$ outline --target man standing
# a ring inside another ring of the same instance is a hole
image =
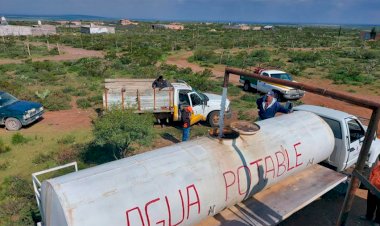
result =
[[[187,106],[186,108],[185,106],[181,113],[181,117],[183,125],[183,132],[182,141],[188,141],[190,137],[190,119],[192,111],[192,107],[191,106]]]
[[[365,218],[368,220],[372,221],[375,213],[375,216],[374,225],[380,225],[380,199],[369,190],[368,189],[367,204],[367,209]],[[378,189],[380,189],[380,163],[376,163],[378,164],[372,168],[369,179],[370,183]]]
[[[260,120],[263,120],[267,119],[272,118],[276,115],[277,112],[286,113],[286,114],[290,112],[290,110],[282,106],[274,97],[274,92],[270,90],[267,94],[260,98],[256,101],[258,109],[259,109],[259,114]]]
[[[164,78],[163,80],[163,76],[159,76],[152,84],[152,88],[155,89],[153,88],[158,88],[160,90],[164,88],[169,86],[167,81]]]

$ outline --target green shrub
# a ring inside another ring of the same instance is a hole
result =
[[[5,153],[11,151],[11,148],[9,146],[5,145],[4,141],[0,138],[0,154],[3,153]]]
[[[70,96],[62,91],[53,91],[48,97],[42,100],[41,101],[44,107],[49,110],[54,111],[62,110],[66,110],[71,108],[70,101],[71,100]]]
[[[17,132],[18,133],[16,133],[12,136],[12,140],[11,140],[13,145],[25,144],[29,142],[30,140],[30,138],[25,137],[21,134]]]
[[[133,145],[147,145],[151,143],[154,137],[153,124],[154,120],[152,114],[144,114],[140,115],[132,112],[133,111],[124,111],[116,109],[106,113],[106,115],[95,120],[93,130],[94,138],[95,136],[94,142],[101,146],[108,145],[112,147],[115,157],[116,158],[128,155],[133,149]]]
[[[10,176],[12,177],[7,177],[1,185],[0,190],[0,222],[4,225],[14,225],[18,226],[25,225],[34,225],[34,220],[39,221],[38,217],[36,217],[38,212],[37,207],[35,203],[35,198],[33,192],[33,188],[31,184],[27,180],[17,176]]]
[[[337,84],[348,84],[355,85],[368,84],[372,82],[373,82],[374,78],[367,76],[362,75],[358,68],[353,65],[349,65],[347,64],[331,70],[327,77],[327,78],[331,79]]]
[[[85,98],[78,98],[76,101],[77,104],[79,108],[84,109],[86,109],[92,106],[91,103],[92,102],[90,102]]]
[[[320,53],[316,52],[298,51],[293,51],[289,53],[290,61],[291,62],[314,62],[320,59],[321,57]]]

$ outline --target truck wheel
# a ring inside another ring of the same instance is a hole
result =
[[[243,88],[244,91],[249,91],[250,90],[250,86],[249,82],[245,82]]]
[[[220,111],[214,111],[210,113],[208,117],[208,121],[211,127],[217,127],[219,123],[219,117]]]
[[[21,122],[18,119],[14,118],[7,118],[5,122],[5,126],[7,130],[11,131],[15,131],[19,130],[22,126]]]

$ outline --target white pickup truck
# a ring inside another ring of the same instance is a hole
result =
[[[191,125],[200,121],[207,121],[212,127],[216,127],[218,124],[222,97],[219,95],[208,93],[202,93],[193,89],[193,88],[184,82],[171,83],[171,86],[161,89],[153,89],[151,86],[153,80],[149,79],[105,79],[105,90],[103,96],[103,107],[106,109],[111,109],[115,107],[126,109],[134,109],[139,113],[144,113],[146,112],[153,113],[158,120],[181,121],[181,108],[184,106],[192,106],[193,110],[191,118]],[[230,101],[227,99],[226,104],[225,114],[228,119],[231,115],[230,106]]]
[[[308,105],[301,105],[294,108],[295,111],[306,111],[314,113],[321,117],[332,129],[335,139],[335,145],[333,154],[325,161],[337,171],[342,171],[352,166],[357,162],[367,127],[363,125],[357,117],[344,112],[323,107]],[[380,152],[380,141],[375,135],[366,163],[366,167],[371,167],[378,159]]]
[[[244,91],[249,91],[251,88],[263,93],[268,93],[266,92],[272,91],[275,93],[277,100],[281,101],[284,100],[295,100],[299,99],[303,97],[305,93],[305,91],[273,83],[267,82],[244,76],[240,76],[239,82],[243,84]],[[263,76],[265,76],[279,79],[293,81],[291,75],[283,71],[275,70],[266,70],[261,68],[257,68],[254,72]]]

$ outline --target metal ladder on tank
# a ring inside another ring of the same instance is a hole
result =
[[[41,215],[41,218],[44,219],[44,215],[42,207],[41,196],[41,181],[37,177],[45,174],[50,173],[61,170],[66,168],[73,167],[75,168],[75,172],[79,171],[78,170],[77,162],[73,162],[64,165],[52,168],[34,173],[33,172],[32,177],[33,187],[34,191],[38,207],[39,210]],[[37,226],[41,226],[44,224],[38,223]]]

